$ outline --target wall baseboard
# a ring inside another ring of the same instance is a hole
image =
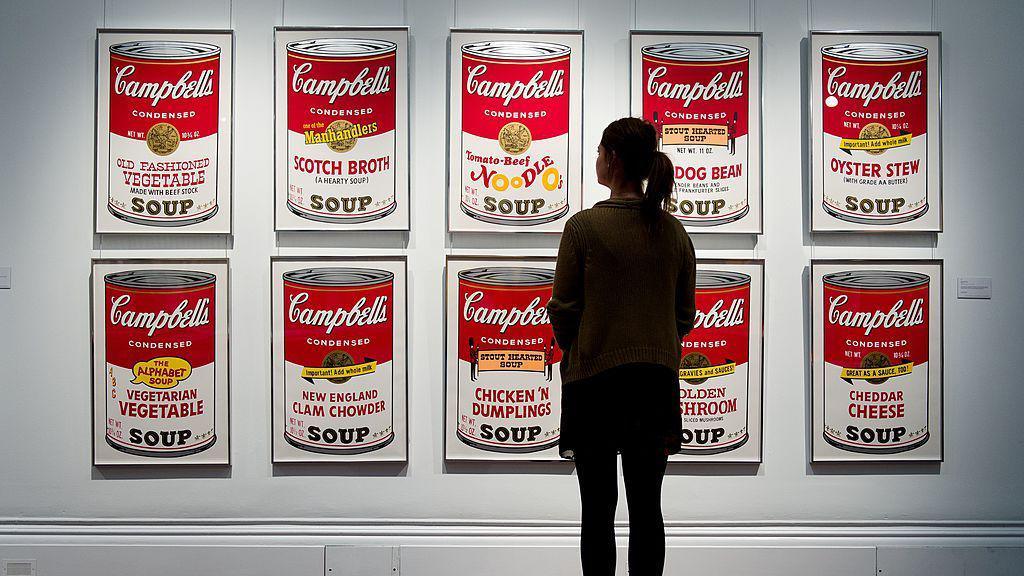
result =
[[[235,518],[0,518],[0,542],[12,538],[105,538],[224,537],[229,538],[290,539],[301,538],[310,543],[332,543],[338,539],[367,539],[384,540],[391,544],[412,543],[434,538],[475,540],[482,538],[508,540],[569,540],[579,538],[579,522],[480,519],[476,520],[436,519]],[[772,540],[784,539],[845,540],[893,540],[918,539],[942,541],[950,540],[1017,541],[1024,545],[1024,521],[919,521],[720,521],[716,522],[674,521],[665,523],[668,539],[689,540],[713,539]],[[625,522],[617,522],[616,534],[624,538],[629,527]]]

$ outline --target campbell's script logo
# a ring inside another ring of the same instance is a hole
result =
[[[463,310],[463,320],[479,324],[500,326],[500,333],[505,333],[510,326],[532,326],[550,324],[550,322],[546,308],[541,304],[541,297],[536,297],[524,308],[513,307],[509,309],[478,307],[473,305],[483,299],[483,291],[476,291],[466,295]]]
[[[377,296],[371,305],[367,306],[367,297],[362,297],[349,308],[338,308],[331,310],[308,308],[301,307],[309,298],[309,294],[305,291],[290,296],[288,317],[291,322],[311,326],[319,326],[325,328],[325,333],[330,334],[337,328],[341,327],[364,326],[388,322],[388,296]]]
[[[214,95],[213,69],[202,70],[197,79],[193,80],[193,70],[185,71],[176,82],[167,81],[159,82],[142,82],[130,79],[136,70],[134,64],[115,68],[116,76],[114,86],[115,94],[131,97],[150,100],[150,106],[155,107],[163,100],[169,98],[173,100],[182,99],[197,99]]]
[[[526,83],[518,80],[511,82],[496,82],[480,78],[487,72],[487,67],[484,63],[468,68],[466,80],[466,93],[484,97],[502,99],[504,105],[508,106],[511,100],[552,98],[564,95],[564,70],[552,70],[546,79],[543,71],[538,70]]]
[[[913,71],[903,81],[903,72],[895,72],[891,78],[884,84],[877,81],[870,83],[856,83],[840,80],[847,72],[846,66],[838,66],[828,70],[828,77],[827,90],[829,95],[852,99],[860,99],[863,107],[869,106],[871,102],[877,99],[887,100],[908,99],[917,97],[923,94],[921,71]]]
[[[744,309],[745,299],[739,298],[733,300],[726,310],[724,300],[720,299],[706,312],[700,310],[696,311],[694,323],[694,328],[722,328],[741,325],[744,324]]]
[[[891,310],[859,311],[842,308],[848,301],[848,295],[840,295],[830,299],[829,312],[829,323],[836,325],[852,328],[863,328],[865,337],[870,335],[872,331],[878,328],[904,328],[924,324],[923,297],[912,300],[908,306],[904,307],[904,300],[901,299],[894,303]]]
[[[124,309],[130,304],[131,295],[123,294],[112,299],[109,318],[112,325],[117,325],[127,328],[148,329],[148,336],[153,336],[158,330],[167,329],[180,329],[193,328],[209,324],[209,298],[198,299],[192,307],[187,299],[182,300],[173,310],[143,311]]]
[[[723,72],[718,72],[705,83],[696,82],[692,83],[675,83],[658,81],[667,73],[667,69],[664,65],[648,69],[646,88],[648,95],[669,99],[681,100],[684,107],[689,107],[692,101],[726,100],[743,97],[743,71],[733,71],[726,80]]]
[[[293,67],[293,72],[291,85],[293,92],[317,96],[327,96],[329,104],[334,104],[339,97],[371,96],[390,92],[391,66],[385,66],[378,67],[372,74],[370,68],[365,67],[353,78],[323,79],[305,76],[314,68],[310,62],[305,62]]]

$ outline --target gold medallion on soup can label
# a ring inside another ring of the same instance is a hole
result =
[[[838,219],[862,224],[893,225],[918,218],[928,211],[927,169],[928,149],[927,135],[928,111],[927,76],[928,50],[922,46],[873,42],[857,42],[821,47],[822,175],[822,201],[825,212]]]
[[[205,43],[163,40],[121,42],[109,47],[109,123],[108,210],[116,217],[129,222],[149,226],[186,226],[210,219],[218,210],[218,182],[220,46]]]
[[[502,127],[499,133],[499,144],[504,151],[513,155],[518,155],[528,150],[532,141],[532,136],[528,127],[522,123],[516,122],[510,122]]]
[[[351,135],[353,130],[353,124],[346,120],[336,120],[328,126],[327,132],[341,136],[337,139],[326,142],[326,144],[331,150],[337,153],[343,153],[351,151],[356,146],[357,138]]]
[[[463,212],[474,219],[494,224],[516,226],[537,225],[563,217],[569,210],[569,184],[566,178],[569,158],[570,46],[546,42],[499,40],[465,44],[462,48],[461,139],[461,182],[460,203]]]
[[[147,133],[146,140],[148,148],[155,154],[159,156],[165,156],[177,151],[181,139],[180,134],[174,126],[168,123],[159,123],[152,126]]]
[[[388,40],[368,38],[310,38],[288,43],[286,47],[287,101],[287,209],[303,219],[334,224],[356,224],[384,218],[396,210],[396,137],[398,44]]]

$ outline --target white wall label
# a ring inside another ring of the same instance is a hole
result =
[[[957,297],[960,299],[992,299],[992,277],[959,277],[957,284]]]

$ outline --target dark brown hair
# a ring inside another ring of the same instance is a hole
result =
[[[643,211],[650,225],[656,226],[660,220],[660,212],[665,209],[674,189],[673,166],[670,159],[658,149],[657,129],[649,122],[638,118],[626,117],[612,122],[603,131],[601,144],[607,152],[613,153],[621,160],[624,171],[624,177],[629,181],[646,183],[644,190]]]

